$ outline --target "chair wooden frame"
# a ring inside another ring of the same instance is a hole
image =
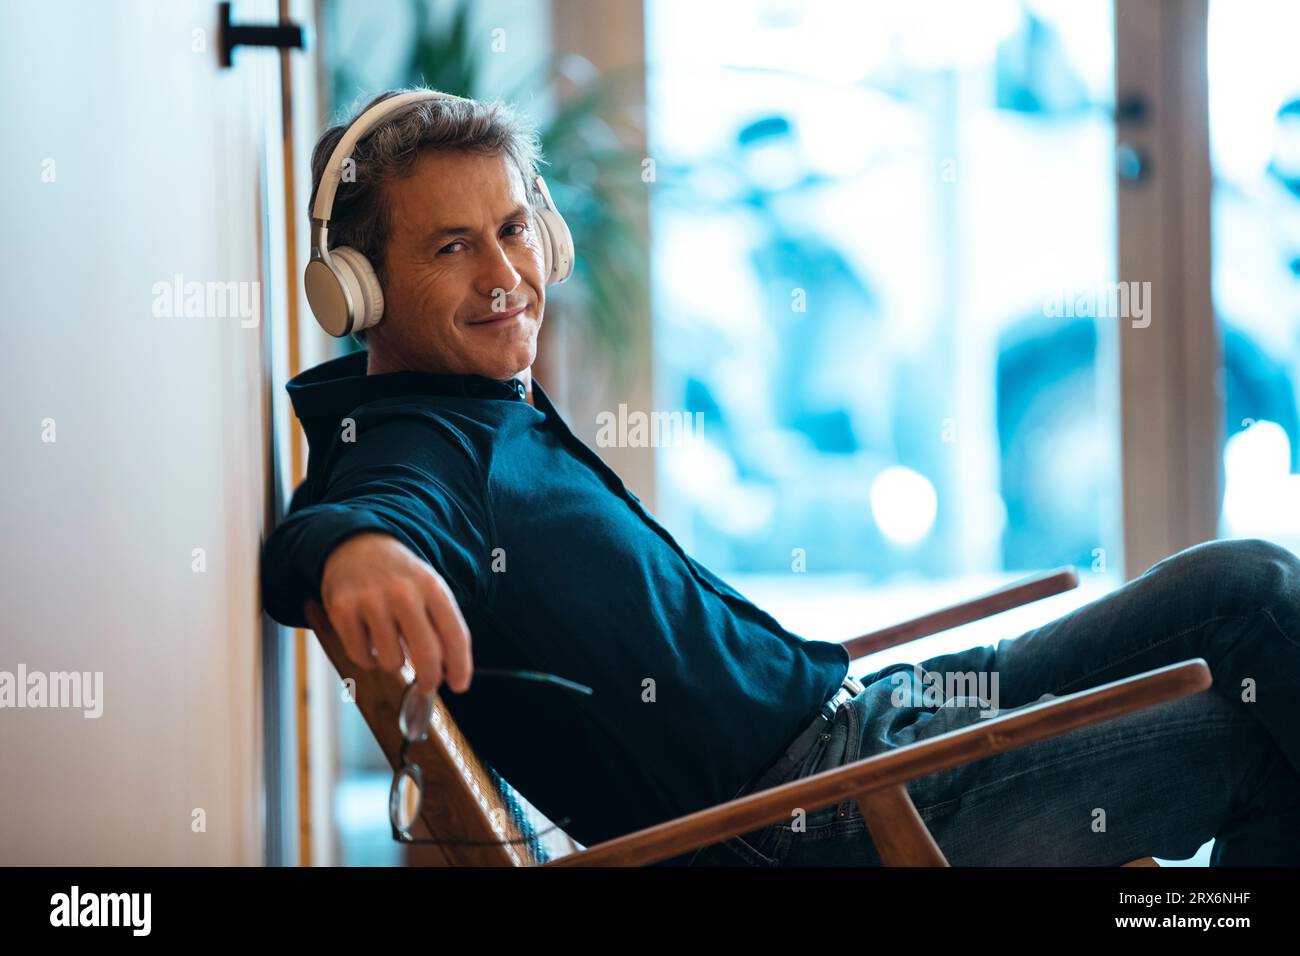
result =
[[[905,789],[908,781],[1204,690],[1212,684],[1206,661],[1194,658],[1071,694],[1040,701],[976,724],[749,795],[549,860],[530,836],[487,768],[479,760],[438,697],[428,738],[408,749],[408,759],[420,764],[426,793],[415,835],[482,845],[420,846],[446,865],[566,866],[583,865],[645,866],[785,820],[795,805],[810,811],[852,798],[857,804],[884,866],[949,866]],[[940,610],[845,642],[853,660],[1077,587],[1076,569],[1067,567],[1034,576]],[[361,670],[347,656],[320,603],[310,599],[304,608],[309,624],[341,677],[354,682],[354,699],[390,763],[396,767],[401,744],[396,714],[403,691],[413,674],[408,663],[402,676],[385,670]],[[1123,866],[1156,866],[1155,860],[1143,857]]]

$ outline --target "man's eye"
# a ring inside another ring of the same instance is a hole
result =
[[[528,223],[512,223],[505,228],[509,229],[516,228],[520,231],[507,234],[513,237],[521,236],[525,234],[528,228]],[[439,254],[448,253],[454,246],[463,245],[462,240],[458,240],[443,247],[439,250]]]

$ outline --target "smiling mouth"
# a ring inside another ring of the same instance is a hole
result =
[[[467,324],[474,326],[489,325],[487,326],[505,322],[518,317],[526,311],[527,306],[522,306],[511,310],[492,315],[492,316],[471,321]]]

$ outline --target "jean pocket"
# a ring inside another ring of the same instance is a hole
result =
[[[832,738],[831,729],[833,725],[828,722],[821,732],[817,734],[800,764],[793,779],[802,779],[818,772],[823,769],[822,762]]]

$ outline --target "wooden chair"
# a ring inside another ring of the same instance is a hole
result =
[[[530,817],[519,794],[493,770],[480,762],[438,697],[426,741],[410,746],[407,758],[421,766],[425,796],[414,836],[483,845],[411,845],[436,864],[478,866],[648,865],[788,819],[791,805],[813,810],[853,797],[885,866],[949,866],[920,817],[905,787],[908,781],[1204,690],[1212,684],[1207,662],[1194,658],[1083,691],[1030,704],[998,717],[756,793],[585,848],[561,834],[567,845],[558,849],[538,838],[536,812]],[[1070,567],[1044,573],[926,615],[844,642],[853,660],[1074,588],[1079,578]],[[397,712],[405,686],[414,676],[408,662],[402,676],[378,669],[364,672],[350,661],[319,602],[307,602],[306,618],[341,677],[355,681],[355,701],[391,765],[396,767],[401,744]],[[1156,866],[1154,859],[1144,857],[1123,866]]]

